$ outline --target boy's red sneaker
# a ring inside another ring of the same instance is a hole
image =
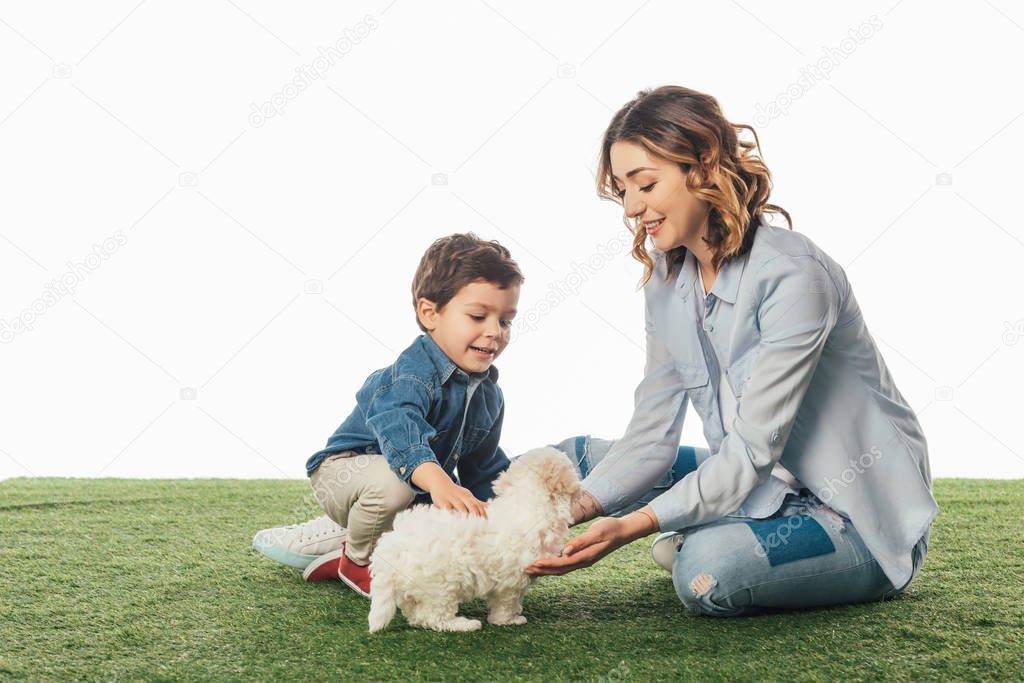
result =
[[[321,555],[308,564],[303,573],[303,579],[309,582],[328,581],[335,581],[339,580],[339,569],[345,546],[344,540],[340,548]]]
[[[355,563],[348,558],[344,553],[344,541],[343,543],[342,554],[339,568],[337,576],[345,583],[356,592],[365,597],[370,599],[371,578],[369,566],[362,566]]]
[[[303,578],[309,582],[341,580],[359,594],[369,598],[371,579],[368,566],[361,566],[351,561],[345,553],[346,544],[343,540],[341,548],[323,555],[309,564],[303,573]]]

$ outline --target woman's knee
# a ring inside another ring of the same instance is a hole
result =
[[[608,454],[618,440],[596,437],[589,434],[568,437],[551,446],[565,453],[576,463],[581,478],[585,478]],[[710,456],[710,451],[706,448],[681,445],[678,449],[676,458],[663,484],[666,488],[696,469],[698,465]]]
[[[565,453],[575,465],[580,478],[586,478],[589,474],[604,458],[617,440],[594,437],[588,434],[568,437],[551,446]]]
[[[692,613],[720,617],[741,616],[751,611],[749,592],[743,589],[741,572],[734,562],[730,562],[730,553],[722,552],[723,548],[712,538],[715,534],[708,535],[709,529],[685,539],[678,549],[673,567],[672,576],[675,589],[686,610]]]
[[[590,470],[590,462],[586,452],[589,446],[589,435],[579,435],[569,437],[555,444],[550,444],[550,446],[563,452],[575,464],[577,472],[581,479],[586,477]]]

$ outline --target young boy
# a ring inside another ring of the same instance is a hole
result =
[[[422,257],[412,284],[413,301],[422,334],[388,367],[372,372],[356,395],[356,407],[328,440],[326,447],[311,456],[305,465],[315,494],[328,516],[302,524],[258,532],[252,545],[267,556],[295,567],[305,564],[304,579],[311,581],[339,578],[361,595],[370,596],[369,558],[380,535],[389,530],[397,513],[416,503],[430,503],[448,509],[483,515],[495,479],[510,463],[498,444],[504,415],[504,405],[494,361],[508,345],[523,276],[505,247],[467,232],[435,240]]]

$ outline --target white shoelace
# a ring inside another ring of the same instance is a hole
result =
[[[304,543],[326,535],[338,533],[340,527],[331,519],[326,515],[297,526],[303,527],[299,539]]]

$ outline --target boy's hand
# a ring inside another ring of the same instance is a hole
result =
[[[440,508],[469,513],[486,518],[486,509],[488,504],[477,499],[472,492],[465,488],[451,483],[450,485],[438,487],[430,492],[433,504]]]
[[[413,483],[429,493],[434,505],[443,509],[466,512],[486,518],[486,503],[477,499],[469,490],[455,484],[452,480],[436,462],[424,462],[415,469],[411,476]]]

